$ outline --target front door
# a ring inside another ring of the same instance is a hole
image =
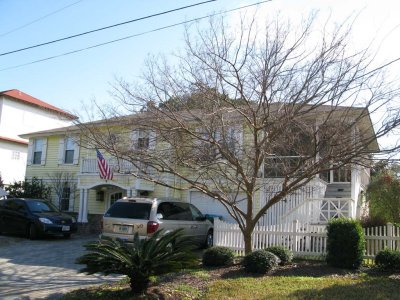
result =
[[[115,192],[110,194],[109,197],[109,203],[108,207],[110,207],[118,200],[123,198],[123,193],[119,191],[120,192]]]

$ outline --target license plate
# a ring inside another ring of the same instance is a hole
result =
[[[123,233],[128,233],[129,231],[129,226],[121,225],[117,226],[117,228],[118,232]]]
[[[70,226],[62,226],[62,231],[70,231]]]

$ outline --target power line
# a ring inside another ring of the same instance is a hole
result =
[[[19,30],[24,28],[30,25],[40,21],[44,19],[61,11],[66,9],[83,1],[85,0],[80,0],[75,2],[61,8],[47,14],[43,16],[29,22],[25,24],[11,30],[2,34],[0,34],[0,37],[2,37]]]
[[[143,17],[138,18],[123,22],[111,25],[96,29],[65,37],[50,41],[19,49],[6,52],[0,54],[0,56],[3,56],[35,48],[47,45],[66,40],[93,33],[96,32],[112,28],[120,26],[139,21],[151,18],[162,15],[181,10],[197,6],[208,3],[218,1],[216,0],[209,0],[185,6],[170,10],[157,13]]]
[[[1,69],[0,68],[0,72],[7,70],[13,69],[29,65],[45,61],[61,57],[76,53],[95,48],[110,44],[121,41],[151,33],[163,30],[181,25],[198,21],[207,18],[236,11],[243,9],[272,1],[273,0],[267,0],[263,1],[229,10],[208,15],[177,23],[161,27],[151,30],[131,35],[121,38],[105,42],[91,46],[71,51],[41,59],[26,63],[5,68]]]

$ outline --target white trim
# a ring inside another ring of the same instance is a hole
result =
[[[87,223],[88,221],[88,189],[84,189],[83,205],[82,220],[83,223]]]
[[[84,193],[84,189],[80,189],[80,196],[79,207],[78,218],[78,222],[84,222],[82,221],[83,213],[83,203]]]
[[[104,180],[100,181],[97,181],[94,183],[87,185],[82,186],[80,185],[77,187],[80,189],[92,189],[100,185],[106,185],[115,186],[125,190],[127,190],[131,188],[130,186],[126,186],[115,182],[114,181],[110,182],[107,182]]]
[[[29,139],[28,147],[27,158],[27,165],[32,165],[33,156],[34,144],[34,139]]]

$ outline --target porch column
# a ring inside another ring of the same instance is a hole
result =
[[[127,192],[127,197],[134,197],[135,195],[135,190],[130,188],[126,190]]]
[[[86,189],[80,189],[80,201],[78,218],[78,222],[83,223],[87,223],[88,221],[88,217],[87,219],[88,213],[88,190]]]

